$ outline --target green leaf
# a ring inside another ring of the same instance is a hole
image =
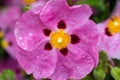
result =
[[[94,77],[90,74],[89,74],[84,78],[81,80],[94,80]]]
[[[3,70],[1,74],[0,75],[0,80],[16,80],[15,77],[15,73],[11,70]]]
[[[112,77],[116,80],[120,80],[120,68],[116,67],[112,67],[111,69],[111,73]]]
[[[99,54],[99,63],[96,68],[97,69],[103,69],[101,70],[106,71],[107,67],[108,60],[107,53],[104,51],[100,51]]]
[[[104,80],[104,79],[106,75],[104,71],[102,69],[100,70],[95,69],[93,72],[94,74],[95,79],[98,80]]]
[[[30,9],[32,7],[28,6],[26,6],[22,8],[23,13],[24,12]]]
[[[97,67],[93,70],[93,76],[94,76],[96,80],[104,80],[104,79],[106,75],[107,66],[107,62],[108,58],[106,52],[104,51],[100,51],[99,54],[99,63]]]
[[[106,10],[106,6],[104,2],[106,1],[104,0],[81,0],[77,3],[80,4],[88,4],[98,9],[103,12]]]

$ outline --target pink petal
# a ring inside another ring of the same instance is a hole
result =
[[[20,9],[17,7],[11,7],[9,8],[8,8],[4,10],[1,11],[0,16],[0,27],[4,30],[8,27],[10,27],[12,29],[14,28],[13,24],[14,25],[16,21],[21,15]],[[11,16],[11,14],[14,14],[14,16]]]
[[[36,2],[31,5],[32,9],[32,11],[36,14],[40,13],[41,9],[43,8],[47,1],[48,0],[40,0]]]
[[[57,0],[59,1],[55,0],[50,0],[44,7],[41,12],[40,15],[40,17],[44,24],[45,24],[50,27],[55,29],[56,27],[57,29],[57,25],[60,20],[62,20],[66,23],[67,27],[70,27],[67,29],[71,28],[73,28],[71,29],[79,27],[83,25],[84,25],[92,13],[92,12],[89,6],[87,5],[80,5],[71,7],[70,8],[66,2],[66,0]]]
[[[16,22],[16,26],[14,32],[18,45],[24,49],[24,50],[31,51],[38,47],[41,43],[45,41],[46,38],[45,37],[42,30],[45,26],[42,24],[38,16],[39,15],[34,14],[32,11],[28,11],[20,18],[21,19]]]
[[[79,29],[73,30],[72,33],[77,35],[78,37],[79,35],[80,41],[80,42],[76,44],[72,44],[74,45],[85,51],[86,51],[91,54],[91,57],[92,55],[95,60],[95,65],[99,64],[98,63],[98,50],[97,52],[98,47],[97,47],[99,36],[98,31],[96,25],[93,21],[89,20],[86,24]]]
[[[116,0],[116,4],[112,13],[112,16],[120,16],[120,0]]]
[[[68,49],[69,51],[67,56],[65,57],[63,57],[63,61],[65,66],[72,71],[69,71],[71,72],[67,74],[69,74],[69,78],[76,79],[76,80],[81,79],[91,72],[92,70],[95,66],[95,62],[93,56],[92,57],[90,53],[79,48],[75,46],[71,45],[69,45]]]
[[[68,79],[69,71],[63,64],[62,59],[59,55],[56,68],[54,72],[49,78],[52,80],[67,80]]]
[[[21,66],[27,73],[27,74],[31,74],[31,72],[36,79],[45,78],[49,77],[54,71],[56,67],[57,58],[57,54],[55,49],[53,49],[50,51],[45,51],[44,49],[44,45],[46,44],[42,44],[41,47],[38,48],[32,52],[22,51],[24,50],[19,50],[19,52],[17,56],[18,61]]]
[[[6,35],[4,39],[7,40],[8,43],[11,43],[7,46],[9,47],[6,47],[6,51],[7,51],[9,55],[15,59],[16,59],[17,50],[16,46],[17,48],[17,43],[14,36],[13,32],[12,31],[7,34]]]

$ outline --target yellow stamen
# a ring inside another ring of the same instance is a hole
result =
[[[9,44],[8,43],[6,40],[2,40],[1,43],[1,47],[3,48],[7,48]]]
[[[4,35],[4,33],[2,32],[0,32],[0,37],[1,39]]]
[[[66,33],[65,32],[64,30],[60,29],[58,31],[54,32],[53,31],[50,35],[50,42],[52,46],[60,50],[61,49],[68,47],[67,46],[70,42],[71,41],[71,37]]]
[[[108,25],[107,26],[111,34],[114,34],[120,32],[120,18],[116,16],[115,15],[112,19],[108,20]]]
[[[37,1],[35,0],[24,0],[24,2],[26,5],[30,5],[35,2]]]

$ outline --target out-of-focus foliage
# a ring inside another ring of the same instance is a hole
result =
[[[90,74],[89,74],[83,79],[81,80],[95,80],[93,76]]]
[[[110,16],[111,12],[113,9],[116,2],[116,0],[77,0],[79,1],[75,4],[89,4],[92,8],[94,13],[93,14],[91,17],[94,21],[98,23],[101,22],[106,19]]]
[[[112,67],[111,69],[111,73],[112,77],[116,80],[120,80],[120,68],[116,67]]]
[[[1,74],[0,72],[0,80],[17,80],[15,79],[15,75],[14,71],[10,70],[3,70]]]
[[[1,47],[1,42],[0,45],[0,60],[6,57],[7,54],[5,50]],[[2,40],[2,38],[0,38],[0,43]]]
[[[116,59],[113,59],[115,64],[115,66],[119,67],[120,69],[120,60]]]
[[[107,66],[107,59],[108,61],[107,55],[104,51],[100,51],[99,54],[99,63],[97,67],[93,70],[93,74],[95,78],[95,79],[100,80],[104,80],[106,74]]]

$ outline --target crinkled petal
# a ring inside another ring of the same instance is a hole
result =
[[[41,46],[32,52],[30,52],[24,51],[19,49],[19,51],[17,57],[18,61],[21,66],[27,73],[27,74],[31,74],[31,72],[36,79],[45,78],[49,77],[54,71],[56,67],[57,58],[57,54],[55,49],[49,50],[51,51],[45,51],[44,49],[44,45],[46,44],[42,44]]]
[[[18,45],[24,49],[24,50],[31,51],[38,47],[42,42],[46,40],[45,36],[44,35],[42,30],[44,27],[44,26],[41,22],[38,16],[39,15],[34,14],[33,12],[29,10],[30,11],[28,11],[24,14],[22,14],[24,15],[20,18],[21,19],[16,22],[16,26],[14,32]]]
[[[88,52],[83,50],[76,46],[70,45],[69,44],[68,51],[69,51],[67,56],[63,57],[63,61],[65,66],[69,69],[71,70],[69,74],[70,74],[69,77],[69,78],[76,79],[76,80],[81,79],[87,75],[89,73],[90,73],[95,66],[95,64],[94,66],[95,62],[93,56]]]
[[[80,27],[85,24],[88,19],[92,13],[92,12],[89,6],[87,5],[78,5],[71,7],[69,7],[66,1],[67,0],[50,0],[43,8],[40,14],[40,17],[43,22],[43,23],[52,28],[56,29],[57,27],[58,22],[62,20],[65,22],[68,28],[67,29]]]
[[[74,45],[85,51],[88,51],[86,52],[90,53],[91,57],[92,55],[95,61],[95,65],[99,64],[98,63],[98,47],[97,47],[99,36],[98,31],[96,25],[93,21],[89,20],[88,21],[85,25],[78,29],[72,31],[72,33],[77,35],[80,39],[79,43],[75,44],[72,45]]]
[[[67,80],[68,78],[69,72],[70,72],[63,64],[62,59],[59,55],[58,59],[57,64],[55,71],[49,78],[52,80],[57,80],[55,79],[60,80]]]
[[[48,0],[40,0],[36,2],[31,5],[32,9],[32,11],[36,14],[40,13],[41,9],[43,8],[47,1]]]

